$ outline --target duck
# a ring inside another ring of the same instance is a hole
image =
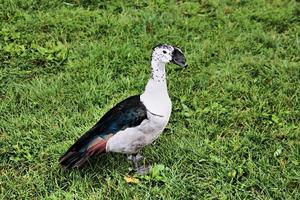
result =
[[[117,104],[101,117],[99,121],[80,137],[76,141],[59,159],[59,163],[66,169],[79,168],[91,157],[110,152],[121,153],[127,155],[128,160],[132,161],[136,171],[140,174],[148,173],[151,167],[147,166],[140,166],[139,162],[144,159],[140,152],[145,146],[149,145],[158,138],[165,128],[169,121],[172,109],[172,104],[168,93],[165,67],[167,63],[172,63],[183,68],[187,67],[186,59],[182,50],[177,47],[167,44],[160,44],[153,47],[151,57],[151,75],[142,94],[131,96]]]

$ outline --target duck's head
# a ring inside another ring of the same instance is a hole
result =
[[[171,45],[165,44],[159,44],[153,48],[152,56],[152,60],[157,62],[168,63],[173,63],[184,68],[188,66],[184,55],[182,51],[178,48]]]

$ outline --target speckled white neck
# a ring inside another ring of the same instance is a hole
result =
[[[165,64],[165,63],[160,62],[154,59],[152,59],[151,64],[151,79],[152,79],[156,82],[166,82]]]

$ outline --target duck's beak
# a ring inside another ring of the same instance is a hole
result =
[[[174,50],[172,54],[172,58],[171,62],[175,64],[184,68],[185,68],[189,65],[187,65],[185,57],[181,50],[178,48],[174,47]]]

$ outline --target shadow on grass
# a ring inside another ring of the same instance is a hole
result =
[[[79,168],[72,169],[66,170],[68,169],[63,169],[63,174],[67,175],[71,173],[73,171],[78,171],[82,176],[89,175],[95,173],[99,174],[97,175],[112,173],[115,171],[122,171],[123,168],[124,170],[124,166],[128,166],[129,168],[129,161],[126,160],[126,156],[122,154],[114,153],[107,153],[105,154],[99,155],[91,158]]]
[[[61,166],[58,166],[58,168],[54,168],[51,174],[57,174],[53,178],[56,180],[49,180],[55,182],[60,189],[64,191],[68,191],[75,187],[76,188],[81,186],[79,185],[87,183],[89,184],[94,188],[101,188],[105,182],[109,179],[113,179],[124,175],[130,172],[130,168],[131,166],[129,161],[127,161],[125,156],[121,154],[113,153],[108,153],[106,154],[100,155],[89,159],[82,167],[73,169],[65,169]],[[54,178],[59,177],[61,178]]]

